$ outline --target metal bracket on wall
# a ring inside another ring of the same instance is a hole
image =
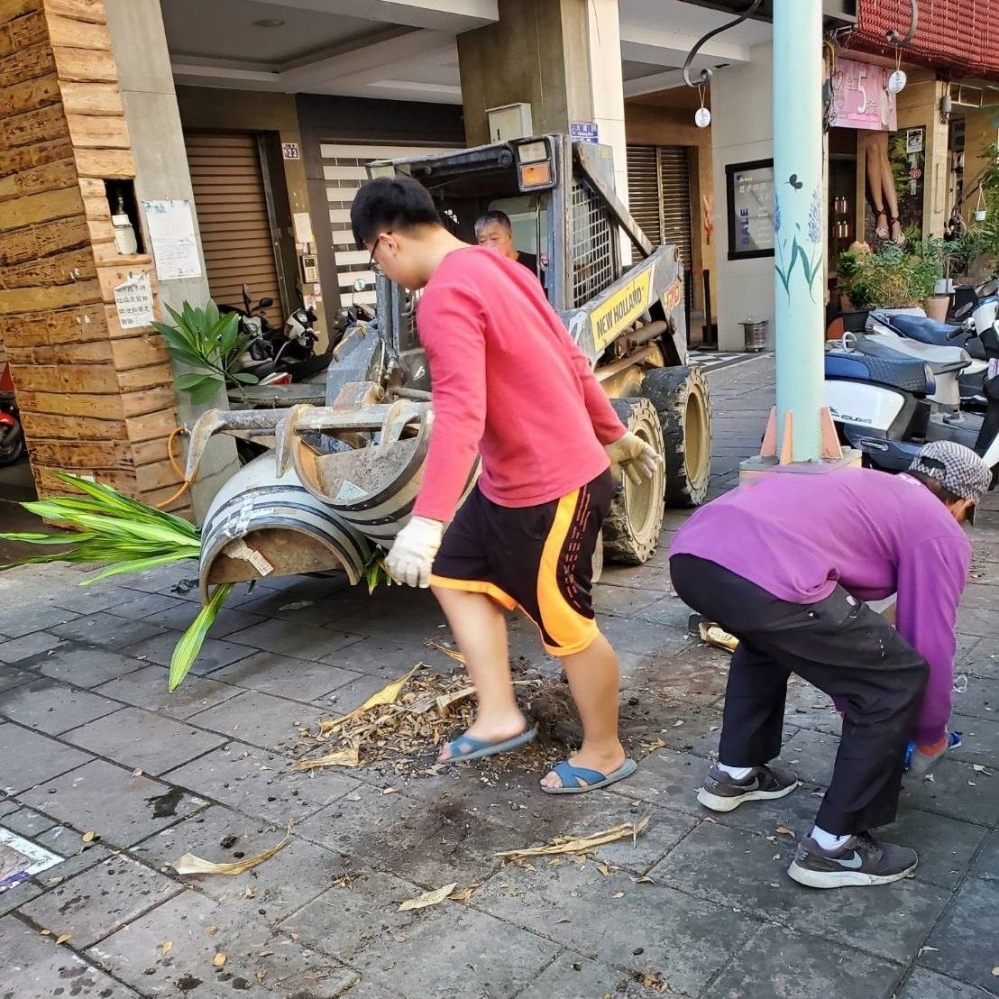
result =
[[[889,29],[885,35],[887,42],[892,45],[901,47],[910,43],[915,36],[918,25],[918,11],[917,0],[910,0],[911,16],[909,29],[906,35],[902,36],[894,29]]]
[[[762,0],[754,0],[751,6],[736,19],[718,27],[707,33],[697,41],[686,58],[682,71],[684,80],[687,86],[692,87],[702,86],[710,82],[712,71],[709,67],[702,70],[697,80],[691,80],[690,67],[692,62],[702,47],[712,38],[740,24],[752,16],[761,6]]]

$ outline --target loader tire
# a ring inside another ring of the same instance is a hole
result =
[[[695,507],[704,503],[710,486],[712,446],[711,412],[707,384],[703,373],[699,367],[681,366],[655,369],[646,374],[642,391],[643,396],[653,404],[659,415],[663,433],[666,470],[666,503],[671,507]]]
[[[658,545],[664,513],[665,471],[663,464],[658,464],[654,476],[636,485],[616,469],[617,488],[607,516],[603,524],[604,554],[607,561],[630,565],[641,565],[650,558]],[[610,399],[612,407],[630,432],[635,433],[654,448],[658,454],[663,454],[663,437],[659,418],[651,401],[642,398]]]

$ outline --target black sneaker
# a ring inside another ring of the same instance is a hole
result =
[[[826,851],[810,838],[803,838],[788,871],[791,878],[803,885],[816,888],[830,888],[887,884],[913,875],[918,862],[915,850],[878,841],[865,832],[851,837],[839,850]]]
[[[777,767],[763,766],[754,768],[747,778],[738,781],[723,771],[717,765],[712,767],[703,787],[697,792],[697,799],[702,805],[718,812],[730,812],[746,801],[777,799],[791,793],[798,785],[797,773]]]

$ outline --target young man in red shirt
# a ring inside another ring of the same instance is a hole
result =
[[[350,211],[356,245],[370,250],[372,265],[409,290],[424,289],[417,311],[418,328],[431,373],[435,421],[422,486],[409,523],[399,533],[386,561],[391,574],[408,585],[433,588],[464,657],[480,701],[477,716],[469,730],[444,747],[439,762],[469,761],[513,749],[535,738],[516,702],[509,669],[505,612],[519,607],[538,626],[546,650],[561,658],[584,727],[581,750],[544,777],[541,788],[548,793],[580,793],[624,779],[636,770],[618,739],[618,667],[615,653],[595,623],[591,597],[591,560],[614,488],[610,467],[613,461],[632,477],[651,474],[660,456],[621,424],[582,352],[575,346],[536,279],[521,265],[492,250],[463,243],[442,225],[431,196],[415,179],[399,176],[372,180],[360,189]],[[454,513],[478,452],[481,457],[481,477],[461,509]]]

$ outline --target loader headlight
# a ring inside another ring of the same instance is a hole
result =
[[[553,188],[555,184],[555,173],[552,152],[549,140],[544,138],[521,143],[516,146],[519,188],[522,192]]]

